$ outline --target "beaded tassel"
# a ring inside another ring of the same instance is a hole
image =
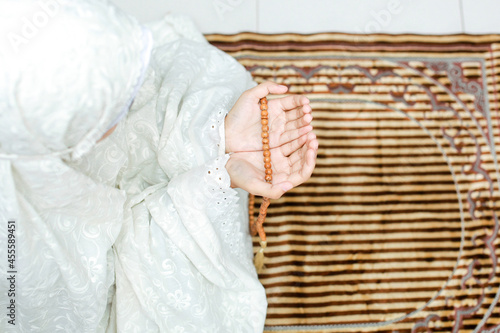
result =
[[[254,195],[249,195],[249,212],[250,232],[253,237],[258,234],[261,239],[260,243],[261,247],[255,257],[254,264],[258,272],[262,270],[264,259],[264,250],[267,246],[266,235],[263,226],[264,221],[267,214],[267,209],[270,203],[270,198],[264,197],[259,211],[259,215],[256,221],[255,221],[253,212],[255,199]],[[272,183],[272,174],[271,155],[269,141],[269,123],[267,99],[266,96],[260,100],[261,119],[262,131],[263,156],[265,171],[265,179],[267,183]]]

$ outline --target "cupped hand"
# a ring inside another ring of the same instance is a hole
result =
[[[252,194],[267,197],[273,199],[278,199],[286,192],[292,188],[301,184],[310,178],[315,166],[318,148],[318,141],[315,134],[311,132],[276,148],[271,148],[271,159],[273,174],[272,184],[265,181],[265,172],[263,160],[263,151],[243,152],[233,153],[225,166],[231,178],[231,187],[236,187],[241,188]]]
[[[258,100],[271,94],[285,94],[288,87],[268,81],[248,90],[242,94],[226,117],[225,122],[225,131],[226,153],[260,151],[262,150],[261,132],[262,128],[261,123],[261,113]],[[288,143],[312,131],[312,127],[310,124],[312,120],[311,109],[307,97],[298,95],[290,95],[285,97],[273,99],[268,101],[269,124],[269,140],[270,148],[276,148]]]

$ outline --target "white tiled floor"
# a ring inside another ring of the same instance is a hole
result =
[[[234,33],[246,31],[265,33],[281,33],[286,32],[305,33],[328,32],[369,33],[396,33],[441,34],[468,33],[472,34],[489,33],[500,33],[500,0],[325,0],[140,0],[110,0],[143,22],[160,18],[168,12],[187,14],[193,19],[203,33]]]

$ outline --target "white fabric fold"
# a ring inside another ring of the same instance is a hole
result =
[[[252,245],[248,230],[247,192],[230,188],[230,178],[225,168],[229,155],[224,153],[224,118],[240,95],[247,89],[255,85],[248,72],[232,58],[200,39],[191,24],[171,15],[164,20],[148,26],[153,32],[155,43],[150,69],[125,124],[113,135],[108,143],[121,144],[127,152],[128,162],[117,177],[118,186],[127,192],[130,211],[115,247],[117,261],[116,284],[116,324],[119,331],[144,332],[262,332],[267,305],[264,290],[258,279],[252,263]]]
[[[141,80],[141,76],[148,64],[151,44],[142,26],[104,1],[58,1],[53,3],[53,15],[49,15],[40,5],[40,1],[0,1],[0,35],[4,37],[0,42],[0,189],[0,258],[7,258],[8,239],[15,239],[15,260],[11,263],[0,259],[0,272],[15,271],[15,295],[6,297],[11,284],[3,276],[0,280],[0,307],[6,309],[13,301],[15,305],[15,321],[8,323],[13,317],[0,316],[0,331],[35,332],[88,332],[103,331],[108,325],[115,280],[113,245],[121,230],[126,193],[75,169],[71,160],[90,152],[98,140],[126,108]],[[48,16],[46,24],[35,26],[34,17]],[[7,231],[7,220],[15,221],[15,232]],[[11,44],[12,38],[23,38],[21,44]],[[31,28],[32,34],[28,39],[26,30]]]
[[[188,20],[173,15],[146,26],[152,33],[152,40],[145,38],[143,27],[104,1],[60,1],[59,19],[54,19],[53,29],[77,29],[74,35],[84,39],[59,46],[60,68],[57,61],[51,60],[57,75],[50,77],[46,66],[36,73],[36,51],[33,56],[33,66],[20,73],[13,71],[0,84],[0,150],[11,157],[0,161],[0,218],[4,221],[13,218],[18,222],[18,327],[22,331],[58,332],[262,332],[267,306],[264,289],[258,280],[252,261],[252,245],[248,230],[247,193],[230,187],[230,179],[225,166],[229,158],[225,151],[224,118],[242,92],[255,85],[249,73],[232,58],[210,45]],[[101,142],[95,142],[119,117],[141,76],[148,40],[153,42],[149,66],[126,119],[120,121],[114,133]],[[49,27],[29,48],[44,47],[43,38],[59,37],[60,33]],[[53,152],[81,147],[63,159]],[[72,66],[69,58],[84,47],[77,63]],[[15,154],[38,156],[33,159],[10,159]],[[7,235],[5,227],[0,232],[0,244],[5,244]],[[22,77],[32,73],[38,81],[29,82]],[[5,295],[6,279],[0,281],[0,292]],[[0,320],[0,331],[8,324],[4,315]],[[9,299],[0,298],[0,306],[5,307]],[[5,260],[0,262],[1,271],[6,271]],[[5,258],[5,248],[0,248],[0,255]],[[22,84],[12,85],[20,76]]]

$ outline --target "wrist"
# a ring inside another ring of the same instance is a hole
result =
[[[229,158],[225,166],[227,172],[230,178],[230,187],[233,188],[237,188],[237,187],[234,182],[235,175],[234,170],[234,158],[231,157],[231,155],[233,154],[229,153]]]
[[[228,128],[227,121],[228,115],[226,115],[224,119],[224,132],[225,150],[225,154],[232,153],[232,151],[230,147],[230,140],[228,134],[229,133]]]

